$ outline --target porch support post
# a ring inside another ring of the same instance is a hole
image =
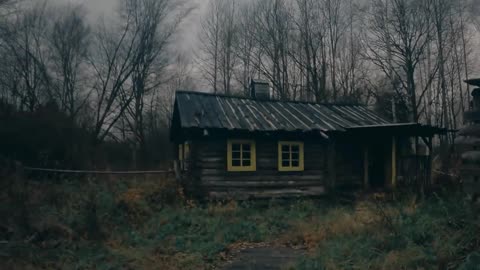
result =
[[[427,176],[426,182],[427,180],[427,185],[430,186],[433,184],[433,138],[431,135],[427,137],[422,137],[422,139],[427,146],[428,148],[427,166],[426,178]]]
[[[368,147],[366,144],[364,147],[364,156],[363,161],[364,161],[363,165],[364,169],[364,189],[368,190],[370,185],[369,182],[369,156]]]
[[[433,186],[433,140],[432,136],[429,137],[428,146],[429,151],[428,162],[428,167],[429,165],[428,172],[428,180],[431,186],[432,184]]]
[[[330,140],[330,142],[328,145],[328,174],[330,179],[329,184],[331,189],[334,189],[336,184],[336,145],[335,140]]]
[[[391,152],[391,186],[394,190],[396,188],[397,182],[396,162],[396,137],[394,136],[392,137]]]

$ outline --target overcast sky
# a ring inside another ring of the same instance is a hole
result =
[[[192,13],[188,16],[183,25],[178,37],[178,44],[181,49],[180,53],[184,53],[191,54],[195,47],[197,36],[199,23],[208,3],[208,0],[184,0],[187,1],[187,5],[191,5],[195,7]],[[54,2],[65,3],[79,3],[85,6],[89,12],[89,19],[93,24],[101,16],[108,16],[117,12],[116,3],[120,0],[53,0]]]
[[[208,0],[186,0],[187,4],[196,7],[192,13],[188,16],[187,20],[183,23],[182,28],[178,36],[175,44],[180,53],[190,55],[196,50],[198,28],[200,24],[201,19],[207,8]],[[89,17],[93,24],[97,20],[99,16],[108,16],[116,12],[116,3],[120,0],[51,0],[62,3],[81,3],[89,10]],[[470,11],[474,14],[478,14],[480,11],[480,0],[469,0],[476,4],[471,5],[479,10],[477,11]],[[480,52],[476,50],[472,52],[472,56],[474,59],[478,59]],[[477,65],[473,72],[480,77],[480,72]],[[475,43],[480,43],[480,39],[477,34],[474,38]]]

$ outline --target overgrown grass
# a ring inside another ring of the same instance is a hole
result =
[[[234,202],[199,204],[186,200],[170,180],[142,179],[58,179],[28,181],[25,185],[13,183],[1,191],[0,215],[9,217],[0,227],[0,257],[0,269],[211,269],[223,263],[238,247],[261,244],[302,247],[307,250],[306,256],[297,262],[297,269],[475,269],[479,261],[478,249],[480,238],[478,220],[470,205],[462,199],[462,195],[433,196],[419,203],[410,197],[390,202],[378,202],[374,200],[363,200],[341,205],[324,200],[309,200]]]
[[[435,195],[421,202],[406,199],[387,203],[369,201],[357,202],[354,211],[342,210],[334,210],[328,213],[324,221],[312,222],[318,224],[317,229],[310,227],[302,231],[307,235],[306,239],[315,239],[311,253],[298,263],[298,269],[479,269],[480,265],[478,257],[480,234],[479,220],[471,205],[463,199],[462,193],[449,196],[441,196]]]

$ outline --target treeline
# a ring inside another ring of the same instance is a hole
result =
[[[0,129],[0,155],[25,161],[33,165],[68,167],[104,167],[114,164],[119,167],[152,167],[169,158],[173,150],[168,141],[173,96],[176,89],[206,89],[218,93],[248,95],[249,78],[269,79],[274,97],[283,100],[300,100],[320,102],[358,102],[375,106],[383,114],[395,121],[423,122],[456,130],[462,123],[462,113],[469,108],[470,89],[463,83],[476,69],[479,26],[474,0],[246,0],[209,0],[197,33],[181,27],[193,8],[189,0],[117,0],[117,9],[113,15],[91,20],[86,8],[80,5],[60,4],[45,0],[0,0],[0,110],[2,122]],[[199,39],[191,55],[181,51],[177,37],[182,29],[182,35],[195,35]],[[453,136],[441,142],[451,143]]]
[[[0,68],[1,143],[2,155],[24,161],[34,165],[69,167],[104,167],[110,165],[142,167],[157,166],[173,151],[168,143],[168,130],[171,98],[174,90],[186,84],[188,80],[185,62],[181,57],[173,56],[171,45],[181,23],[189,11],[185,4],[175,0],[118,0],[118,12],[107,19],[100,19],[93,24],[87,18],[87,10],[80,5],[56,4],[50,1],[4,1],[0,2],[1,19],[0,31],[0,57],[2,61]]]
[[[198,54],[198,63],[204,77],[215,92],[226,93],[241,91],[248,93],[249,78],[261,77],[270,80],[275,98],[324,102],[361,102],[367,104],[375,104],[396,121],[424,122],[452,129],[457,128],[462,122],[462,112],[467,110],[470,99],[469,89],[463,82],[475,68],[474,50],[478,44],[474,0],[370,0],[364,1],[342,0],[256,0],[246,1],[224,0],[211,0],[203,22],[200,37],[202,50]]]

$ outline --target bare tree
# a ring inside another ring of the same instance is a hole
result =
[[[438,54],[439,78],[439,85],[441,92],[442,121],[443,120],[442,126],[448,128],[449,126],[448,116],[447,89],[446,73],[445,69],[446,59],[448,58],[446,45],[447,35],[449,34],[447,31],[447,26],[449,13],[451,9],[450,5],[450,1],[446,0],[433,0],[431,4],[435,32],[436,34],[436,38]]]
[[[343,0],[325,0],[322,9],[324,14],[325,20],[327,27],[327,31],[329,50],[330,77],[331,81],[332,92],[333,100],[336,101],[338,96],[337,81],[337,63],[339,44],[340,40],[345,33],[347,29],[348,25],[345,19],[346,16],[341,12],[345,10]]]
[[[298,15],[295,22],[299,35],[299,41],[301,45],[301,53],[293,54],[295,60],[306,72],[306,81],[307,95],[312,94],[317,102],[325,102],[327,99],[327,91],[326,87],[327,77],[327,52],[326,29],[323,16],[321,12],[322,8],[319,1],[309,0],[297,0]]]
[[[134,21],[133,13],[127,13],[123,18],[123,22],[113,29],[109,29],[104,21],[99,27],[94,40],[94,50],[90,57],[90,62],[94,72],[95,81],[93,87],[95,95],[92,104],[93,105],[95,122],[93,132],[94,142],[99,143],[105,140],[115,123],[120,119],[134,97],[132,92],[128,93],[121,101],[121,95],[126,93],[124,90],[129,87],[127,83],[135,69],[138,46],[136,46],[140,34],[138,29],[133,29]]]
[[[172,120],[174,106],[173,108],[175,93],[178,90],[191,90],[195,88],[194,80],[191,75],[193,68],[191,64],[185,55],[179,55],[168,69],[170,75],[169,79],[166,83],[161,85],[161,91],[158,91],[150,101],[149,112],[149,122],[151,126],[154,122],[157,126],[170,127]],[[152,131],[154,127],[150,126],[149,130]]]
[[[48,25],[47,7],[46,2],[41,2],[23,10],[23,12],[14,14],[14,18],[6,25],[6,35],[3,37],[1,45],[8,55],[8,61],[11,65],[9,72],[10,77],[6,76],[2,76],[3,84],[10,86],[9,92],[11,97],[20,108],[33,112],[44,101],[51,99],[50,86],[50,74],[48,73],[47,54],[45,47]],[[13,78],[15,81],[5,82]]]
[[[404,95],[406,103],[409,107],[410,121],[418,122],[422,111],[423,101],[426,91],[432,82],[438,69],[438,64],[428,72],[428,79],[423,89],[418,89],[416,77],[419,64],[423,59],[425,55],[427,47],[432,41],[430,33],[433,27],[428,18],[432,15],[427,1],[393,0],[390,7],[386,9],[384,1],[373,1],[374,7],[372,13],[372,17],[370,21],[370,28],[369,39],[364,43],[368,50],[366,53],[367,58],[374,64],[392,80],[397,78],[402,85],[401,89],[406,92],[396,92],[401,99]],[[385,16],[385,10],[389,11],[389,17]]]
[[[85,104],[89,95],[85,92],[83,86],[86,78],[82,76],[86,67],[86,63],[89,47],[89,38],[90,30],[85,20],[85,12],[81,6],[72,7],[70,6],[60,10],[56,13],[62,14],[55,20],[53,27],[50,40],[51,45],[51,56],[56,76],[57,84],[54,88],[54,94],[62,110],[68,114],[72,121],[75,121],[76,116]]]
[[[213,89],[215,94],[221,89],[224,93],[229,94],[232,89],[232,80],[236,57],[235,56],[234,45],[237,37],[236,26],[236,8],[234,0],[210,0],[207,13],[203,21],[200,35],[201,51],[198,56],[200,68],[204,77]]]
[[[242,5],[238,13],[237,26],[237,42],[234,43],[235,55],[239,62],[235,77],[237,82],[243,90],[243,94],[247,96],[249,93],[249,89],[250,79],[260,76],[259,75],[258,69],[255,69],[254,60],[259,57],[257,53],[254,34],[255,34],[255,27],[253,19],[255,16],[255,8],[251,5]]]
[[[96,80],[94,86],[96,95],[94,99],[95,117],[94,137],[97,142],[101,142],[108,136],[115,136],[110,132],[120,118],[124,118],[137,142],[143,143],[143,119],[145,99],[151,90],[156,89],[162,81],[161,72],[167,64],[168,45],[179,24],[188,11],[179,11],[175,9],[180,6],[179,2],[167,0],[160,1],[150,0],[135,1],[131,0],[125,0],[121,8],[119,22],[114,22],[110,28],[104,23],[100,26],[95,39],[96,50],[90,61],[95,72]]]
[[[144,153],[146,148],[145,135],[144,115],[146,111],[145,104],[148,100],[150,93],[158,88],[164,82],[168,80],[167,76],[162,76],[170,60],[168,56],[171,52],[168,47],[169,44],[180,23],[189,11],[189,9],[182,9],[183,5],[179,1],[163,0],[125,0],[124,7],[126,12],[132,13],[134,23],[132,29],[134,31],[138,31],[137,52],[136,58],[130,80],[131,82],[131,89],[124,89],[127,91],[121,95],[124,99],[125,103],[131,102],[126,108],[126,121],[133,134],[136,147],[140,149],[140,154]],[[133,98],[130,102],[130,90],[133,94]]]
[[[255,7],[257,11],[255,14],[254,22],[256,26],[254,35],[259,55],[258,61],[255,61],[256,68],[261,71],[262,75],[268,79],[273,84],[273,92],[275,96],[283,100],[288,100],[290,97],[290,75],[289,68],[293,61],[290,54],[292,19],[287,1],[283,0],[265,0],[257,3]]]

